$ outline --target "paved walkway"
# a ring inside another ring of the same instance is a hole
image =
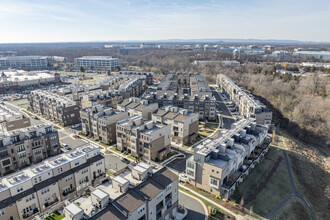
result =
[[[296,187],[292,173],[291,167],[286,151],[282,149],[282,151],[284,155],[285,160],[289,176],[291,188],[292,190],[293,191],[291,195],[281,201],[267,216],[268,219],[272,218],[287,202],[293,198],[297,198],[301,200],[304,204],[307,209],[311,219],[314,220],[315,218],[313,214],[312,210],[309,204],[305,199],[299,192]]]
[[[217,203],[210,199],[196,192],[185,186],[181,184],[180,183],[180,187],[181,187],[189,191],[199,197],[209,202],[223,210],[228,213],[235,217],[238,220],[255,220],[257,219],[252,216],[248,215],[243,216],[235,213],[223,206],[218,203]]]

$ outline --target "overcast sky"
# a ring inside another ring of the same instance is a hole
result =
[[[246,39],[250,38],[265,39],[316,41],[330,41],[330,5],[329,0],[175,0],[86,0],[0,0],[0,43],[33,42],[51,42],[141,40],[185,39],[226,38]]]

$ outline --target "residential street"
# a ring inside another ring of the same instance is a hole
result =
[[[187,216],[183,219],[188,220],[203,220],[207,218],[203,205],[197,200],[195,198],[184,193],[179,191],[179,205],[184,206],[188,211],[188,212]]]

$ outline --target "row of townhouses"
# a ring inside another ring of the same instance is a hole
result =
[[[170,150],[168,143],[172,142],[178,145],[190,143],[196,139],[198,135],[198,114],[188,112],[188,110],[172,106],[167,106],[159,109],[157,103],[149,103],[145,100],[133,97],[125,100],[117,106],[117,110],[99,105],[80,110],[80,115],[82,123],[82,131],[84,135],[91,137],[95,137],[102,142],[108,144],[112,144],[117,143],[117,147],[121,150],[149,160],[162,159]],[[146,137],[148,141],[144,147],[139,145],[144,144]],[[133,139],[131,130],[139,130],[134,133]],[[154,142],[151,143],[147,134],[149,135]],[[118,127],[123,130],[117,131]],[[142,137],[143,132],[146,134]],[[170,138],[167,137],[169,132]],[[120,139],[116,138],[120,135]],[[123,125],[126,129],[122,128]]]
[[[176,216],[178,203],[178,176],[165,167],[155,172],[151,166],[142,162],[115,176],[110,176],[110,182],[93,187],[89,187],[90,192],[90,196],[78,198],[70,202],[66,202],[63,213],[66,219],[81,220],[79,219],[104,220],[151,220],[155,219],[162,220],[169,220]]]
[[[33,90],[28,98],[29,102],[29,110],[35,113],[43,116],[48,119],[53,121],[63,126],[68,126],[74,124],[80,123],[79,106],[76,102],[69,99],[60,95],[43,90]]]
[[[122,75],[145,75],[146,77],[146,81],[147,85],[153,85],[153,74],[152,72],[148,72],[132,71],[121,71],[117,74]]]
[[[48,209],[57,204],[61,207],[62,201],[79,196],[91,185],[94,184],[105,175],[104,157],[100,153],[98,147],[87,144],[79,147],[72,151],[48,159],[38,164],[4,177],[0,179],[0,207],[1,219],[7,220],[26,219],[31,219],[39,213],[45,212]]]
[[[60,147],[58,134],[51,124],[38,124],[40,125],[27,126],[13,130],[2,132],[0,132],[0,176],[2,176],[35,163],[37,163],[51,156],[56,155],[60,153]],[[23,121],[20,118],[17,122],[18,127],[22,126],[19,123]],[[27,124],[30,124],[29,120]],[[24,118],[23,122],[25,122]]]
[[[270,125],[272,122],[272,113],[269,109],[246,90],[234,82],[232,79],[225,75],[219,74],[217,77],[217,83],[221,91],[225,93],[229,96],[231,101],[233,101],[238,108],[240,115],[247,118],[255,118],[258,124]]]
[[[123,112],[116,110],[112,108],[108,108],[102,105],[94,105],[93,107],[82,109],[80,113],[82,128],[82,133],[87,136],[92,137],[96,137],[100,141],[106,144],[116,144],[116,122],[128,118],[128,112],[124,111]]]
[[[268,150],[268,146],[270,142],[267,137],[268,128],[264,125],[257,124],[255,120],[251,118],[249,119],[241,119],[232,124],[232,129],[220,131],[217,138],[212,139],[207,139],[195,147],[195,153],[186,161],[186,173],[189,178],[189,182],[199,188],[218,196],[228,199],[235,189],[238,184],[249,174],[250,170],[263,160],[265,154]]]
[[[212,92],[205,78],[198,73],[167,73],[169,74],[165,74],[163,78],[156,88],[156,92],[158,96],[161,96],[166,93],[167,95],[172,96],[177,93],[180,96],[186,94],[193,97],[196,95],[199,96],[204,96],[208,95],[210,97],[212,96]]]
[[[200,96],[196,95],[191,97],[187,94],[181,96],[176,93],[172,96],[165,93],[159,97],[155,92],[148,92],[144,94],[143,98],[147,100],[151,103],[157,103],[159,107],[162,107],[170,105],[186,109],[191,113],[198,113],[199,120],[212,121],[216,120],[217,115],[216,114],[216,100],[214,97],[206,95],[204,96]]]
[[[31,126],[30,119],[28,118],[24,115],[23,114],[13,110],[10,107],[3,103],[1,103],[0,106],[0,132],[2,133],[21,128]]]

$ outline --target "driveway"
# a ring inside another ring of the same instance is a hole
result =
[[[204,220],[206,215],[203,205],[197,200],[193,197],[187,195],[179,191],[179,205],[184,206],[188,211],[188,213],[184,220]]]

